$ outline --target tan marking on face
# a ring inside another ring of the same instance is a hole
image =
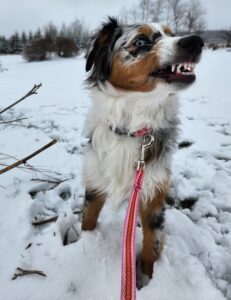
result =
[[[164,33],[169,36],[173,36],[174,34],[170,27],[163,25],[165,26],[162,26]]]
[[[156,46],[155,52],[151,50],[145,55],[139,58],[137,61],[130,63],[123,62],[121,58],[119,53],[115,54],[112,65],[112,71],[109,80],[110,83],[116,87],[119,88],[132,91],[138,91],[145,92],[152,91],[156,86],[158,80],[150,76],[151,73],[158,69],[159,65],[159,60],[156,54],[158,50]]]
[[[150,37],[156,32],[158,31],[153,31],[153,27],[152,29],[151,27],[147,25],[143,25],[138,28],[138,32],[141,34],[143,34],[148,37]]]
[[[146,36],[147,38],[151,38],[155,32],[150,26],[146,25],[143,25],[138,28],[138,35]],[[131,44],[125,49],[129,52],[131,52],[135,50],[137,48],[133,45],[135,44]]]

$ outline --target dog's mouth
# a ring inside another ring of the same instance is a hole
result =
[[[194,71],[195,65],[195,63],[178,63],[180,64],[175,64],[169,65],[163,69],[159,69],[151,74],[152,77],[156,77],[164,79],[167,83],[182,83],[189,84],[194,82],[196,78]]]

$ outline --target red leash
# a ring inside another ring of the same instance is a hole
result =
[[[132,192],[130,198],[126,215],[124,227],[123,231],[122,254],[121,284],[121,300],[135,300],[136,298],[136,240],[136,227],[138,216],[139,201],[144,177],[144,173],[145,163],[144,158],[146,149],[150,148],[150,147],[154,141],[154,137],[151,135],[145,135],[143,141],[141,149],[141,155],[140,159],[137,164],[137,168],[134,180]]]

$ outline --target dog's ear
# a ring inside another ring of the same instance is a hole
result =
[[[89,53],[87,54],[86,69],[87,72],[92,70],[91,74],[88,79],[89,82],[95,82],[99,81],[103,82],[109,78],[111,70],[113,50],[117,39],[121,36],[122,32],[121,27],[118,22],[115,18],[109,17],[108,22],[103,24],[101,28],[98,32],[93,38],[90,49]]]
[[[164,32],[167,36],[171,36],[171,37],[175,36],[174,32],[172,30],[169,26],[163,25],[162,24],[162,28]]]

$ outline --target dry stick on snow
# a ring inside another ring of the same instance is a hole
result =
[[[57,214],[56,216],[49,218],[38,221],[36,221],[32,222],[32,225],[35,226],[40,226],[48,223],[55,222],[58,218],[59,217]],[[75,211],[73,211],[73,214],[80,214],[83,212],[81,211],[83,210],[79,209]]]
[[[12,169],[17,167],[22,164],[24,164],[29,160],[43,151],[50,147],[56,143],[57,143],[57,140],[55,139],[53,140],[49,143],[44,146],[28,156],[12,164],[1,170],[0,171],[0,175]]]
[[[37,94],[37,90],[42,86],[42,83],[41,83],[37,85],[35,84],[34,86],[28,93],[18,100],[12,104],[1,111],[0,110],[0,115],[11,108],[25,99],[31,96],[32,95]]]
[[[13,123],[16,122],[28,119],[29,118],[21,118],[13,120],[5,121],[0,122],[0,125],[5,124]]]
[[[69,180],[71,179],[69,178],[62,180],[58,180],[57,178],[57,181],[54,181],[46,179],[36,178],[32,178],[31,181],[45,182],[47,183],[54,184],[58,184],[58,185]]]
[[[21,268],[17,267],[19,268],[16,268],[16,270],[12,278],[12,280],[14,280],[19,277],[29,275],[33,275],[31,274],[39,275],[45,277],[46,277],[46,274],[44,272],[36,270],[25,270]]]
[[[42,175],[52,179],[59,183],[60,179],[53,176],[47,174],[47,173],[56,174],[60,176],[61,174],[55,171],[47,170],[49,169],[44,169],[40,167],[35,167],[31,165],[28,163],[27,163],[23,166],[18,166],[18,169],[20,169],[26,172],[31,172],[38,173]],[[5,163],[0,163],[0,166],[6,167],[9,166]],[[73,178],[68,178],[63,181],[67,181],[69,180]],[[0,154],[1,156],[1,152]],[[1,157],[0,159],[1,161]],[[33,182],[33,179],[32,180]]]

